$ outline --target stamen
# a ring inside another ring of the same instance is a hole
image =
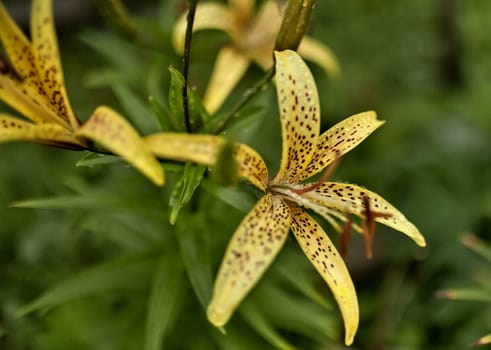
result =
[[[348,245],[350,238],[351,231],[352,225],[352,219],[351,215],[347,214],[347,216],[346,214],[347,220],[343,227],[342,231],[340,235],[340,254],[344,259],[347,255]]]
[[[336,151],[335,157],[333,161],[325,170],[322,175],[320,179],[309,186],[306,187],[302,189],[290,189],[297,194],[303,194],[311,191],[314,190],[320,186],[329,179],[329,178],[333,173],[339,164],[340,162],[341,156],[339,151]]]
[[[364,196],[363,199],[364,213],[366,220],[362,224],[365,240],[365,252],[368,259],[372,258],[373,254],[372,250],[373,240],[375,233],[376,218],[387,218],[391,217],[391,214],[384,213],[372,211],[370,207],[370,200],[368,196]]]

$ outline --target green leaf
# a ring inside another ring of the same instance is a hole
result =
[[[210,225],[206,221],[205,216],[198,213],[191,216],[187,216],[177,222],[176,230],[177,228],[176,237],[180,251],[180,255],[183,260],[189,280],[204,310],[206,310],[208,303],[211,298],[212,284],[211,262],[210,253],[210,234],[209,229]]]
[[[296,348],[282,337],[264,315],[262,311],[260,306],[249,302],[246,302],[241,305],[239,311],[241,315],[249,325],[252,328],[272,345],[277,349],[292,350]]]
[[[327,338],[335,339],[338,335],[340,331],[337,320],[337,314],[318,307],[318,305],[307,299],[299,296],[286,288],[284,284],[273,283],[266,281],[260,284],[248,301],[256,306],[275,328],[279,328],[305,335],[310,338],[317,339],[322,342]],[[288,308],[283,306],[288,304]]]
[[[232,187],[226,188],[219,186],[212,181],[204,180],[201,187],[216,197],[224,202],[240,211],[245,213],[249,212],[256,203],[256,199],[247,192],[240,188],[236,188]]]
[[[171,196],[169,201],[169,205],[171,209],[170,214],[170,220],[171,224],[175,224],[180,211],[184,205],[186,205],[192,197],[193,193],[200,184],[202,180],[204,173],[207,167],[203,165],[195,165],[190,163],[186,163],[182,176],[176,185]]]
[[[76,164],[76,167],[92,167],[98,165],[116,164],[127,163],[117,156],[100,154],[98,153],[89,152],[81,158]]]
[[[121,257],[100,265],[81,272],[63,281],[53,288],[19,310],[18,314],[22,316],[33,311],[42,309],[46,310],[73,299],[107,291],[113,289],[138,285],[136,282],[142,278],[151,263],[154,263],[155,257],[155,250]]]
[[[127,116],[137,128],[141,132],[145,134],[151,133],[159,129],[151,111],[147,104],[143,102],[141,98],[138,96],[125,85],[117,82],[112,84],[113,90],[118,100],[126,111]]]
[[[155,115],[160,125],[162,132],[175,131],[171,123],[171,118],[172,118],[168,110],[157,101],[153,96],[149,96],[149,101],[153,108],[154,115]]]
[[[170,122],[172,123],[173,129],[180,132],[184,132],[186,130],[184,122],[183,100],[182,93],[182,89],[184,85],[184,78],[178,70],[171,66],[169,69],[171,76],[169,91],[169,106],[171,118]]]
[[[172,117],[173,115],[172,123],[176,131],[185,131],[184,119],[183,100],[182,92],[184,85],[184,79],[180,71],[179,71],[173,67],[168,67],[171,75],[171,80],[169,92],[169,106]],[[188,88],[188,106],[190,121],[193,130],[196,131],[209,132],[211,127],[210,122],[210,116],[203,104],[201,98],[193,90]]]
[[[454,289],[444,290],[437,292],[437,296],[441,298],[449,299],[454,300],[461,300],[478,301],[491,302],[491,294],[488,290],[480,289],[474,289],[468,288],[470,289]]]
[[[320,291],[317,285],[317,279],[311,277],[313,276],[304,270],[307,268],[312,272],[311,265],[299,264],[297,257],[290,253],[282,254],[281,261],[282,262],[275,265],[275,271],[278,271],[280,276],[285,280],[296,288],[303,294],[311,300],[329,310],[334,310],[333,305],[326,299],[326,295]]]
[[[163,340],[164,336],[172,326],[178,313],[179,299],[182,282],[182,267],[178,258],[175,254],[166,254],[160,260],[160,262],[154,274],[150,297],[148,303],[148,307],[145,330],[145,350],[157,350],[162,349]]]
[[[491,246],[485,243],[485,242],[475,235],[470,233],[465,233],[467,234],[462,235],[460,239],[461,243],[491,263]]]

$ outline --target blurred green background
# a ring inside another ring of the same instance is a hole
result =
[[[207,323],[203,306],[228,239],[255,198],[249,187],[223,189],[206,178],[173,227],[169,223],[169,196],[183,169],[177,164],[167,164],[168,183],[162,190],[122,163],[78,167],[74,166],[85,154],[26,144],[0,144],[0,349],[142,349],[145,343],[148,349],[266,349],[293,346],[300,349],[343,349],[342,319],[328,289],[290,238],[274,264],[229,323],[226,337]],[[458,242],[463,232],[472,232],[485,241],[491,241],[491,20],[491,2],[484,0],[393,1],[385,0],[317,1],[309,34],[327,44],[337,54],[343,73],[338,81],[330,80],[319,67],[311,65],[321,96],[323,130],[354,113],[374,109],[386,124],[343,159],[334,179],[363,185],[388,199],[419,227],[429,243],[424,250],[391,229],[378,226],[372,261],[364,257],[362,237],[353,237],[347,260],[360,299],[361,323],[352,349],[464,349],[491,330],[491,265]],[[180,0],[127,2],[141,37],[129,40],[107,28],[90,1],[54,1],[58,35],[68,93],[79,119],[86,120],[97,105],[106,104],[125,114],[143,134],[158,131],[158,124],[148,100],[150,95],[166,106],[169,86],[169,64],[179,68],[182,62],[170,45],[171,26],[186,5]],[[228,134],[258,149],[272,170],[278,166],[280,151],[279,123],[274,90],[272,85],[251,102],[249,115]],[[203,93],[217,50],[229,40],[223,32],[205,31],[194,36],[190,80],[198,93]],[[488,289],[489,302],[437,299],[436,291],[451,288],[475,288],[476,284]],[[221,111],[225,113],[263,73],[253,65]],[[29,1],[3,1],[20,23],[28,24]],[[326,225],[327,231],[336,242],[336,233]],[[19,201],[24,208],[8,208]],[[28,304],[25,316],[17,314]]]

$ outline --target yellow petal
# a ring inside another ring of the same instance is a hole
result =
[[[229,4],[231,10],[238,19],[244,21],[242,22],[247,22],[252,16],[254,9],[255,1],[253,0],[228,0]]]
[[[0,2],[0,37],[6,52],[10,60],[16,71],[22,78],[27,80],[30,86],[35,87],[41,84],[40,79],[37,73],[35,63],[34,52],[29,41],[7,12],[2,2]]]
[[[78,139],[62,127],[56,124],[48,124],[36,125],[5,114],[0,114],[0,142],[19,141],[26,141],[50,145],[72,149],[84,149],[84,141]]]
[[[218,54],[208,86],[203,100],[205,106],[210,114],[215,113],[220,107],[224,101],[230,94],[237,83],[244,74],[248,67],[250,62],[249,59],[240,52],[231,47],[224,47]]]
[[[229,243],[215,282],[212,299],[207,310],[208,319],[214,325],[218,327],[225,325],[234,311],[246,295],[252,289],[272,262],[282,247],[287,237],[291,221],[290,210],[283,200],[268,193],[262,198],[240,224]]]
[[[317,149],[308,167],[298,178],[300,182],[316,174],[327,166],[338,156],[344,155],[362,142],[373,132],[385,122],[378,120],[375,112],[370,111],[357,114],[345,119],[332,127],[321,135],[318,140]]]
[[[257,14],[254,22],[249,31],[243,37],[241,45],[243,47],[244,53],[250,57],[265,70],[271,68],[273,64],[273,50],[275,45],[275,41],[281,25],[282,17],[282,12],[279,3],[275,1],[266,1],[260,8]]]
[[[355,185],[332,182],[326,182],[313,191],[302,194],[302,197],[314,203],[330,208],[334,208],[344,213],[350,213],[364,218],[364,214],[366,210],[364,197],[368,198],[371,210],[375,213],[389,215],[386,217],[376,217],[376,221],[401,232],[413,239],[419,246],[426,246],[425,239],[419,231],[404,215],[388,202],[379,195],[364,188]],[[315,210],[314,205],[311,209]]]
[[[356,292],[351,278],[344,261],[327,235],[318,223],[295,204],[290,204],[290,208],[292,216],[292,223],[291,228],[301,248],[330,288],[339,306],[344,320],[345,330],[345,342],[347,346],[352,343],[358,327],[359,321],[359,312]]]
[[[2,72],[0,68],[0,99],[32,121],[38,124],[47,123],[58,124],[68,130],[70,129],[69,123],[67,123],[52,112],[47,106],[43,98],[41,98],[36,94],[27,86],[27,82],[21,82],[17,80],[8,72]]]
[[[148,136],[144,139],[147,146],[156,156],[161,158],[179,161],[187,161],[210,166],[215,164],[221,148],[227,141],[223,138],[219,136],[194,134],[166,133],[160,133]],[[239,169],[239,175],[248,180],[257,187],[264,191],[268,180],[268,174],[266,166],[261,156],[251,148],[243,144],[235,144],[235,155]]]
[[[57,40],[54,27],[52,12],[52,0],[33,0],[31,14],[31,38],[33,45],[38,73],[42,78],[43,89],[46,94],[45,96],[51,109],[60,117],[68,122],[74,130],[79,127],[80,123],[74,115],[68,100],[59,56]]]
[[[282,130],[282,156],[280,169],[273,182],[285,183],[294,183],[308,166],[317,147],[318,138],[320,129],[320,109],[317,89],[312,75],[307,66],[296,52],[289,50],[275,52],[276,62],[276,73],[277,91]]]
[[[96,109],[87,122],[84,123],[81,128],[76,131],[76,134],[98,143],[102,145],[113,153],[122,157],[156,184],[159,185],[164,185],[164,174],[162,168],[145,143],[134,128],[120,115],[108,107],[102,106]]]
[[[225,6],[220,4],[209,2],[204,2],[197,5],[193,27],[193,32],[205,29],[217,29],[225,32],[230,35],[234,34],[235,28],[233,16]],[[185,34],[187,25],[187,13],[184,13],[177,21],[174,26],[173,37],[173,42],[174,48],[177,53],[182,55],[184,51]]]
[[[298,47],[297,52],[305,59],[313,62],[321,66],[326,73],[331,77],[335,78],[339,77],[340,73],[340,66],[333,52],[325,45],[319,41],[309,37],[305,36]]]

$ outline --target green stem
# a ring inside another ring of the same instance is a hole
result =
[[[268,70],[262,78],[253,86],[249,89],[245,91],[241,99],[227,116],[223,118],[221,122],[215,131],[215,134],[218,134],[224,131],[228,124],[240,116],[240,110],[254,97],[268,84],[273,77],[275,72],[274,66]]]
[[[188,133],[192,133],[192,129],[190,120],[188,98],[187,90],[188,88],[188,76],[190,56],[192,36],[192,32],[197,4],[198,0],[189,0],[189,8],[187,18],[187,24],[185,37],[184,52],[183,61],[182,74],[184,78],[184,85],[182,89],[183,102],[184,120],[186,129]]]

